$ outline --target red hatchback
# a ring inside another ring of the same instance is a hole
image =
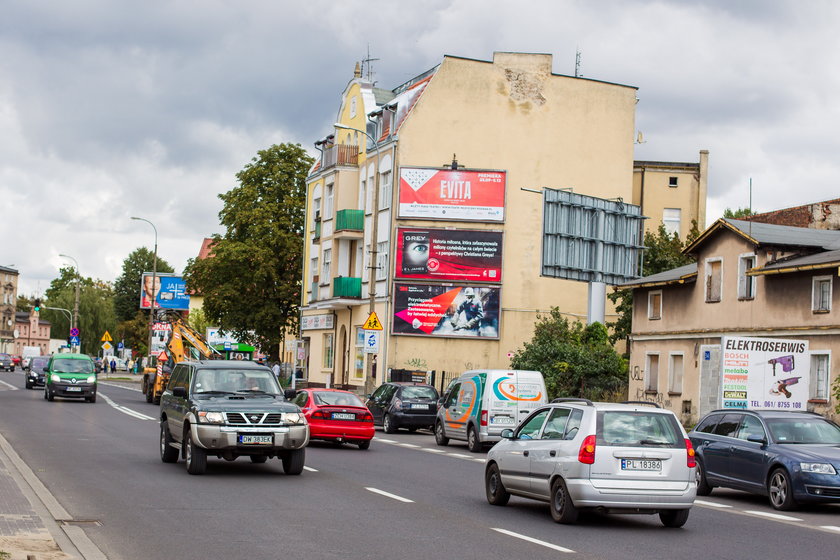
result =
[[[310,431],[310,439],[326,440],[341,443],[345,442],[358,445],[361,450],[368,449],[375,432],[371,413],[358,396],[351,392],[333,389],[303,389],[295,396],[294,401],[301,409],[309,423]]]

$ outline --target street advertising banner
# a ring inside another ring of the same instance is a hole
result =
[[[395,283],[393,324],[392,333],[399,335],[411,335],[447,338],[474,338],[499,339],[500,288],[481,286],[462,286]]]
[[[140,297],[140,309],[147,309],[151,308],[151,301],[154,296],[156,309],[189,310],[190,297],[186,291],[186,285],[182,277],[168,274],[152,276],[153,274],[144,272],[141,280]]]
[[[399,279],[442,280],[465,282],[469,281],[501,283],[503,233],[498,231],[397,228],[396,268],[395,277]]]
[[[398,218],[411,218],[445,220],[495,222],[504,222],[506,175],[505,171],[472,171],[405,167],[400,169]]]
[[[806,410],[809,396],[810,364],[808,341],[804,340],[739,337],[723,337],[721,384],[722,408],[786,410]]]

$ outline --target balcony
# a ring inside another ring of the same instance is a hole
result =
[[[337,166],[347,166],[358,167],[358,162],[359,148],[355,145],[337,144],[324,149],[321,159],[321,168],[322,170]]]
[[[337,277],[333,279],[332,292],[333,298],[361,298],[361,278],[357,277]]]
[[[362,239],[364,235],[363,233],[364,225],[364,210],[344,209],[337,212],[336,217],[334,238],[339,239],[345,238],[350,239]]]

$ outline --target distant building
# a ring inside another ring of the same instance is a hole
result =
[[[681,240],[685,240],[692,228],[692,222],[696,220],[698,231],[705,229],[708,173],[708,150],[700,150],[698,163],[661,162],[657,161],[634,161],[633,192],[632,203],[641,206],[642,215],[649,217],[645,222],[645,231],[656,232],[660,224],[664,224],[666,231],[671,234],[677,233]]]
[[[0,351],[7,353],[14,353],[14,331],[16,327],[15,317],[17,298],[17,290],[19,271],[5,266],[0,266],[0,293],[2,293],[2,299],[0,303]]]
[[[15,314],[16,324],[16,328],[18,335],[14,342],[14,349],[13,354],[22,355],[25,347],[39,347],[41,356],[50,354],[50,339],[51,323],[45,320],[41,320],[39,316],[39,312],[33,310],[29,312],[18,312]]]
[[[826,230],[840,230],[840,198],[757,214],[743,219],[749,221],[797,227]]]

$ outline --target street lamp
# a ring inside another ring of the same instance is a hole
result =
[[[72,256],[64,254],[59,254],[59,256],[72,260],[75,264],[76,274],[77,278],[75,294],[75,299],[73,313],[73,317],[71,323],[71,329],[78,328],[79,300],[80,302],[80,285],[81,277],[79,271],[78,261]],[[77,353],[80,352],[80,343],[77,348]]]
[[[374,183],[370,253],[369,278],[369,314],[375,313],[375,304],[376,288],[375,271],[378,267],[376,262],[378,251],[378,215],[379,193],[379,144],[370,134],[363,130],[335,122],[334,126],[339,129],[350,130],[364,134],[372,143],[375,149],[376,166],[374,172]],[[373,389],[373,363],[374,357],[371,355],[367,365],[367,373],[365,381],[365,393],[371,393]]]
[[[132,220],[144,221],[153,227],[155,237],[152,286],[152,294],[149,315],[149,333],[148,356],[151,357],[153,338],[154,312],[156,301],[155,289],[156,283],[157,248],[158,242],[158,236],[156,227],[150,220],[139,217],[131,217]]]

